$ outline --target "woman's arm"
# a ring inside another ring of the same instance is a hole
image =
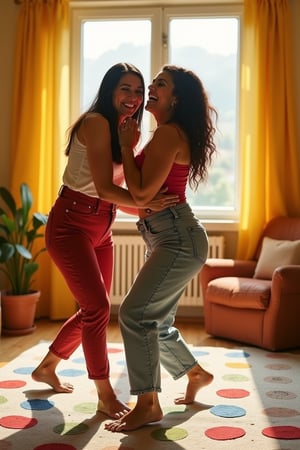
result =
[[[113,183],[113,164],[111,152],[111,142],[109,125],[107,120],[99,114],[94,114],[88,116],[83,122],[78,131],[78,137],[81,142],[86,145],[89,164],[94,183],[98,194],[101,199],[116,204],[122,204],[128,206],[135,206],[134,200],[128,190]]]
[[[87,148],[87,154],[91,172],[93,179],[99,198],[115,204],[136,209],[137,205],[131,194],[127,189],[113,183],[113,164],[111,152],[111,146],[110,131],[108,121],[102,116],[98,114],[94,114],[87,117],[83,122],[78,131],[78,138]],[[177,196],[171,195],[164,195],[162,200],[159,194],[156,203],[156,211],[176,204]],[[147,203],[140,203],[139,208],[147,208]],[[155,208],[155,203],[152,208]]]
[[[134,140],[134,135],[136,131],[136,124],[134,120],[128,120],[125,126],[120,128],[119,134],[125,177],[128,188],[137,205],[145,205],[159,192],[167,177],[176,158],[180,144],[178,132],[175,127],[168,125],[163,125],[157,128],[152,138],[144,150],[145,157],[141,171],[136,165],[132,148]]]

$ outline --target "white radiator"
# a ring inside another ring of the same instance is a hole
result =
[[[144,261],[145,247],[143,240],[139,235],[114,235],[114,247],[115,255],[113,281],[110,296],[112,305],[119,305],[124,296],[131,286],[136,275]],[[180,301],[180,306],[198,306],[202,304],[200,285],[197,274],[189,283],[186,288]],[[224,236],[209,236],[209,252],[208,257],[219,258],[223,257],[224,251]]]

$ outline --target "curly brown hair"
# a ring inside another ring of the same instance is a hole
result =
[[[162,70],[168,72],[171,76],[175,87],[173,92],[176,97],[176,104],[175,104],[172,117],[170,121],[179,125],[186,134],[188,138],[191,150],[191,168],[189,178],[190,186],[195,190],[197,190],[199,183],[206,180],[208,175],[208,169],[212,162],[212,157],[217,151],[214,139],[216,128],[214,121],[216,122],[218,117],[217,111],[209,103],[207,94],[199,77],[192,71],[182,67],[168,64],[163,66]]]

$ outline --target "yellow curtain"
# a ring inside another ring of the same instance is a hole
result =
[[[57,194],[59,186],[59,168],[63,165],[65,138],[65,132],[69,124],[69,0],[22,0],[20,5],[17,28],[12,114],[11,144],[11,190],[18,196],[20,183],[25,181],[31,188],[34,200],[34,211],[48,212]],[[75,309],[74,302],[46,252],[39,258],[40,268],[36,277],[35,287],[40,289],[42,293],[37,315],[61,318],[69,316]],[[45,244],[41,241],[40,246]]]
[[[291,27],[289,4],[288,0],[244,0],[244,13],[242,57],[241,104],[241,176],[240,183],[242,188],[241,197],[241,216],[239,232],[238,257],[245,258],[253,258],[259,236],[265,223],[273,217],[280,215],[300,215],[300,165],[299,148],[296,141],[296,114],[294,102],[295,95],[292,62]]]

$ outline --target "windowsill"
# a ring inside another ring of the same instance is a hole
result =
[[[219,219],[215,220],[211,219],[212,220],[202,220],[200,219],[202,224],[203,224],[208,232],[238,231],[238,222],[231,220],[223,220]],[[115,231],[136,231],[136,225],[137,217],[132,218],[117,218],[112,228],[114,232]]]

